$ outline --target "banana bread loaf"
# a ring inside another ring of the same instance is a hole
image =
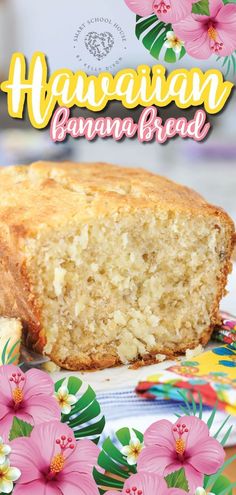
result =
[[[90,164],[36,162],[29,166],[17,166],[2,168],[0,174],[0,316],[20,318],[23,323],[26,342],[37,351],[46,354],[61,367],[73,370],[102,368],[124,363],[138,362],[147,363],[182,353],[186,350],[208,342],[214,325],[219,322],[219,302],[224,294],[233,246],[234,224],[223,210],[209,204],[194,191],[141,169],[129,169],[102,163]]]

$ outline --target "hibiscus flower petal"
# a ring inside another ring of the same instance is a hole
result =
[[[227,56],[231,54],[236,48],[236,32],[235,28],[236,22],[236,5],[227,4],[221,9],[215,19],[216,23],[216,28],[218,35],[220,41],[223,42],[222,50],[220,52],[220,56]]]
[[[144,0],[146,1],[140,0],[125,0],[126,5],[128,6],[130,10],[131,10],[135,13],[141,16],[147,16],[153,13],[153,9],[152,4],[153,6],[153,0]]]
[[[25,438],[21,437],[23,438],[18,438],[12,441],[11,444],[12,451],[10,455],[10,459],[11,465],[18,468],[21,472],[21,476],[18,483],[22,484],[30,482],[42,478],[41,471],[45,469],[46,465],[38,448],[32,440],[31,438]]]
[[[7,443],[9,439],[9,434],[11,430],[13,422],[14,417],[15,417],[32,425],[34,424],[31,416],[23,411],[21,410],[20,410],[16,412],[14,410],[10,410],[8,414],[3,418],[0,421],[1,434],[3,438]]]
[[[191,14],[184,19],[178,22],[174,23],[173,24],[173,29],[175,34],[182,40],[186,43],[187,42],[197,41],[206,33],[206,29],[205,28],[204,23],[198,21],[194,19],[194,18]]]
[[[192,15],[179,22],[173,24],[174,33],[180,40],[184,41],[184,46],[188,54],[196,58],[203,59],[207,59],[212,55],[212,51],[210,48],[210,41],[205,24],[194,19]]]
[[[82,473],[91,474],[95,465],[96,465],[98,456],[100,451],[99,449],[92,441],[84,439],[77,443],[75,448],[73,452],[68,459],[63,470],[63,474],[69,474],[75,471]]]
[[[186,449],[188,456],[191,455],[192,448],[197,450],[197,446],[198,446],[207,439],[209,438],[209,431],[208,427],[205,422],[198,418],[194,416],[184,416],[175,422],[176,424],[185,425],[188,430],[188,433],[185,433],[183,437],[186,443]]]
[[[166,476],[181,469],[182,467],[183,469],[183,463],[180,462],[176,459],[177,460],[167,466],[164,472],[164,476]]]
[[[183,490],[178,488],[169,488],[167,493],[169,494],[167,495],[186,495],[186,491]]]
[[[9,413],[10,409],[7,405],[4,404],[0,404],[0,421],[3,418]]]
[[[40,395],[41,396],[32,396],[26,401],[24,401],[24,411],[28,414],[32,416],[35,425],[40,424],[44,422],[56,420],[60,420],[61,416],[61,410],[59,405],[55,398],[53,397],[44,396]]]
[[[17,483],[14,489],[14,495],[62,495],[62,492],[58,489],[56,485],[48,484],[41,480],[37,480],[30,483],[20,485]]]
[[[210,42],[207,33],[203,33],[201,38],[199,38],[196,42],[195,40],[186,42],[184,46],[185,46],[186,52],[191,56],[195,58],[205,60],[209,58],[213,53],[213,52],[210,47]]]
[[[17,418],[30,424],[33,426],[34,424],[33,420],[30,414],[29,414],[25,411],[22,409],[21,409],[14,413],[13,412],[13,416],[17,417]]]
[[[187,53],[193,57],[198,58],[203,60],[208,58],[212,55],[212,51],[210,47],[210,40],[207,31],[203,22],[199,22],[194,20],[193,16],[188,16],[187,18],[172,25],[175,33],[180,40],[184,41],[184,46]]]
[[[57,487],[56,482],[48,482],[44,489],[43,495],[62,495],[62,491]]]
[[[165,22],[170,23],[176,22],[186,17],[190,14],[191,14],[192,9],[192,5],[194,0],[171,0],[170,3],[170,7],[167,11],[166,13],[159,13],[157,14],[159,19]],[[156,1],[157,5],[157,7],[160,2],[161,1]],[[154,9],[155,13],[157,13],[155,10],[155,1],[154,3]]]
[[[91,475],[75,472],[71,473],[69,477],[65,475],[64,469],[59,475],[56,480],[56,484],[59,490],[65,495],[71,495],[76,493],[76,495],[99,495],[99,491],[96,484]]]
[[[167,486],[165,480],[154,473],[142,472],[131,476],[125,483],[123,492],[128,494],[128,490],[132,490],[132,487],[136,486],[138,492],[139,490],[148,495],[160,493],[167,493]]]
[[[198,471],[207,475],[214,474],[223,464],[225,457],[225,452],[221,444],[215,439],[210,437],[204,441],[205,442],[196,440],[195,446],[192,447],[190,451],[188,449],[188,463]]]
[[[211,18],[215,18],[220,10],[224,7],[222,0],[209,0],[209,4],[210,16]]]
[[[54,393],[54,385],[53,381],[48,374],[40,370],[36,369],[32,369],[27,371],[25,375],[26,380],[24,388],[24,397],[26,401],[30,398],[37,395],[52,396]]]
[[[170,452],[167,448],[156,446],[148,447],[143,449],[139,455],[137,463],[138,472],[143,471],[151,472],[156,473],[163,474],[166,467],[174,462],[174,452],[176,451]]]
[[[9,439],[9,434],[11,429],[14,416],[14,414],[10,411],[9,413],[0,420],[0,423],[1,435],[5,442],[7,442]]]
[[[6,405],[8,405],[12,398],[12,391],[10,379],[13,373],[21,373],[22,375],[22,371],[17,367],[13,365],[2,365],[4,366],[0,366],[0,381],[1,385],[0,392],[0,403]]]
[[[219,41],[223,43],[223,45],[219,53],[220,57],[225,57],[230,55],[235,51],[236,47],[236,32],[232,30],[232,33],[228,28],[224,30],[223,29],[219,30],[218,29]]]
[[[189,464],[185,464],[184,467],[185,471],[185,475],[188,482],[189,491],[190,493],[194,493],[197,487],[202,487],[203,485],[203,483],[204,475],[196,470],[190,465]]]
[[[154,446],[152,445],[162,446],[172,451],[175,446],[175,442],[173,434],[173,425],[170,421],[166,420],[161,420],[152,424],[146,431],[144,435],[144,442],[145,446]]]
[[[223,3],[222,4],[222,0],[209,0],[209,4],[210,18],[214,19],[217,14],[222,7]],[[206,15],[192,14],[192,16],[195,20],[204,24],[205,22],[208,23],[209,21],[209,16]]]
[[[42,452],[44,460],[48,467],[49,467],[52,459],[56,454],[60,452],[60,446],[56,443],[56,439],[64,435],[72,438],[73,443],[75,443],[74,435],[72,430],[65,423],[61,423],[58,421],[50,421],[45,423],[40,424],[34,427],[30,437],[37,446],[40,451]]]
[[[217,23],[230,24],[234,25],[235,27],[236,6],[235,4],[227,4],[219,10],[218,14],[216,16],[215,20]]]

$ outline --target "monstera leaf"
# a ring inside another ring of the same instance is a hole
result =
[[[129,445],[131,438],[131,430],[128,428],[122,428],[115,433],[116,438],[114,443],[109,436],[103,443],[101,451],[98,458],[98,467],[102,469],[95,468],[93,474],[101,494],[105,493],[108,490],[113,489],[122,490],[125,480],[131,475],[136,473],[136,466],[132,466],[128,464],[126,456],[121,453],[120,449],[125,446]],[[133,428],[133,431],[141,444],[143,441],[143,434]]]
[[[101,413],[101,409],[96,397],[94,390],[89,386],[84,384],[79,378],[72,376],[68,378],[63,378],[54,384],[56,394],[62,385],[66,386],[70,395],[74,396],[78,399],[72,407],[70,412],[67,414],[62,414],[61,421],[67,423],[73,430],[76,439],[89,438],[95,443],[98,443],[101,434],[105,425],[105,418]]]
[[[168,32],[173,30],[171,24],[166,24],[158,19],[156,15],[150,15],[152,16],[144,17],[136,16],[136,26],[135,33],[137,38],[142,42],[145,47],[156,60],[162,58],[169,63],[173,63],[180,59],[184,56],[186,52],[183,46],[179,54],[176,54],[172,48],[166,48],[164,45]]]

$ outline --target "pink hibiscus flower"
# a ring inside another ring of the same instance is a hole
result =
[[[45,421],[60,420],[61,414],[59,405],[54,396],[54,385],[52,380],[46,373],[36,369],[32,369],[24,374],[18,367],[11,365],[4,365],[0,367],[0,426],[1,436],[7,441],[14,417],[16,417],[33,425],[39,424]]]
[[[36,426],[33,430],[30,438],[18,438],[11,442],[12,452],[10,456],[11,464],[17,467],[21,472],[21,476],[14,489],[14,495],[99,495],[98,489],[92,475],[93,468],[96,463],[99,452],[99,448],[90,440],[83,440],[76,442],[72,429],[65,424],[56,421],[52,421]]]
[[[180,20],[184,18],[190,14],[192,10],[192,4],[197,0],[125,0],[125,2],[130,9],[135,13],[141,16],[147,16],[152,14],[152,13],[156,14],[159,19],[167,23],[172,23]]]
[[[206,424],[201,420],[193,416],[185,416],[178,420],[174,425],[168,420],[161,420],[155,423],[148,428],[144,435],[144,447],[139,456],[137,464],[138,472],[153,472],[165,476],[184,467],[186,477],[188,481],[190,492],[193,492],[198,486],[202,486],[204,475],[209,475],[215,473],[222,466],[225,456],[224,450],[220,443],[215,439],[209,436],[209,430]]]
[[[198,15],[189,14],[185,19],[173,24],[173,28],[176,35],[183,40],[187,53],[196,58],[201,59],[207,59],[213,54],[224,56],[230,55],[236,48],[236,4],[223,4],[222,0],[209,0],[210,16]]]
[[[156,494],[161,495],[186,495],[186,492],[180,489],[176,488],[168,488],[165,480],[156,474],[143,472],[133,475],[125,482],[124,487],[121,493],[123,495],[152,495]],[[112,490],[106,492],[105,495],[118,495],[118,492]]]

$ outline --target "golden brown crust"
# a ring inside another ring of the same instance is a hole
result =
[[[107,352],[103,354],[96,353],[94,356],[87,356],[83,359],[79,358],[69,357],[64,361],[59,359],[57,352],[50,354],[51,359],[59,366],[62,368],[74,371],[80,370],[93,371],[100,369],[100,370],[111,367],[119,366],[123,364],[117,354]],[[189,349],[195,349],[199,344],[206,345],[209,341],[215,325],[211,325],[211,327],[204,331],[199,339],[192,340],[186,344],[179,344],[175,352],[170,348],[162,346],[143,356],[141,356],[131,364],[131,369],[136,369],[140,367],[157,363],[162,361],[162,359],[158,359],[158,355],[166,356],[166,359],[173,359],[180,355],[183,355]],[[220,323],[219,317],[216,323]]]
[[[30,283],[21,250],[23,240],[35,236],[42,227],[49,230],[68,223],[77,216],[83,220],[101,215],[105,216],[120,209],[131,212],[143,208],[184,211],[189,215],[213,216],[224,222],[228,231],[228,246],[218,286],[218,292],[213,306],[210,328],[206,328],[200,338],[201,343],[206,344],[211,336],[213,326],[219,322],[219,302],[224,294],[227,276],[231,269],[230,259],[236,238],[233,222],[223,210],[209,204],[198,194],[190,189],[141,169],[122,168],[107,164],[85,164],[67,163],[57,164],[46,162],[39,162],[28,166],[9,167],[0,171],[0,275],[1,279],[0,294],[0,315],[20,318],[23,322],[27,343],[39,352],[43,352],[46,342],[46,337],[41,322],[41,311]],[[95,355],[76,358],[70,357],[62,362],[58,358],[56,345],[49,357],[63,368],[75,370],[82,369],[100,369],[121,364],[119,358],[114,351],[99,352]],[[155,355],[160,354],[173,355],[173,350],[160,348],[140,360],[145,364],[157,361]],[[199,343],[199,339],[184,345],[178,346],[177,353],[185,352],[187,348],[195,348]]]
[[[233,228],[233,223],[226,213],[221,209],[209,204],[196,192],[184,186],[174,183],[166,178],[141,169],[135,169],[123,168],[113,165],[99,163],[95,164],[79,164],[66,162],[62,164],[57,164],[46,162],[38,162],[28,166],[8,167],[0,171],[0,222],[9,226],[17,238],[34,235],[38,228],[43,224],[49,228],[64,222],[67,224],[70,219],[78,214],[78,205],[80,206],[79,217],[90,218],[100,214],[107,215],[125,206],[131,211],[137,208],[168,209],[174,208],[178,211],[187,211],[191,213],[206,215],[218,215],[222,218]],[[92,196],[92,202],[88,196]]]

